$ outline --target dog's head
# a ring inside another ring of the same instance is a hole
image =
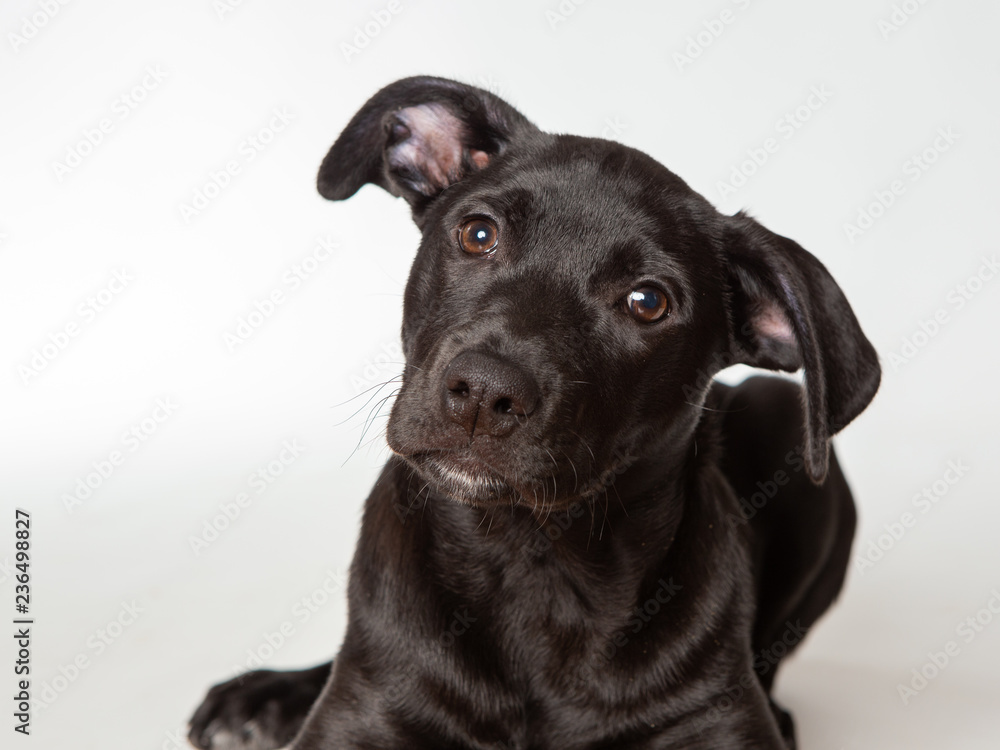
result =
[[[805,370],[805,446],[808,471],[817,483],[826,475],[829,438],[866,408],[878,387],[880,371],[876,355],[837,284],[817,258],[743,214],[723,216],[678,177],[645,154],[611,141],[543,133],[511,106],[486,91],[444,79],[423,77],[400,80],[375,94],[352,119],[323,162],[318,176],[319,193],[331,200],[347,199],[368,182],[405,198],[423,235],[403,299],[404,381],[387,426],[389,446],[437,489],[474,506],[514,501],[553,509],[605,489],[608,477],[649,456],[688,450],[712,374],[735,362],[783,371]]]

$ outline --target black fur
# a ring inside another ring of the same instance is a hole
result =
[[[393,453],[367,502],[349,586],[349,624],[334,666],[278,677],[271,673],[215,687],[192,721],[191,740],[199,748],[278,747],[295,733],[294,750],[348,749],[516,750],[626,748],[794,748],[793,720],[769,698],[778,664],[839,594],[856,522],[853,501],[828,440],[867,406],[879,384],[879,362],[839,288],[816,257],[744,215],[723,216],[672,173],[645,154],[612,142],[541,132],[503,101],[481,90],[442,79],[412,77],[376,93],[347,126],[320,167],[319,190],[328,199],[346,199],[369,181],[405,198],[423,235],[405,293],[403,339],[407,365],[387,430]],[[805,390],[788,380],[758,377],[732,389],[711,380],[716,371],[736,362],[805,373]],[[622,303],[632,290],[652,284],[666,292],[671,312],[657,323],[636,322]],[[487,218],[498,227],[498,246],[488,256],[462,252],[458,229],[471,217]],[[257,744],[235,740],[252,721]]]

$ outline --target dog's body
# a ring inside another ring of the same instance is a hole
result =
[[[424,236],[406,291],[403,334],[407,365],[387,433],[395,453],[368,499],[350,580],[348,629],[334,665],[293,673],[258,672],[214,688],[192,720],[191,739],[200,748],[295,748],[579,750],[605,748],[794,748],[792,719],[769,699],[776,667],[839,593],[856,524],[853,501],[827,440],[865,408],[879,386],[878,360],[836,284],[815,257],[744,216],[723,217],[671,173],[642,153],[606,141],[544,134],[492,94],[438,78],[398,81],[373,97],[349,124],[320,169],[320,192],[330,199],[345,199],[369,181],[407,199]],[[790,371],[804,366],[806,389],[780,378],[753,378],[734,388],[711,382],[712,374],[734,362]]]

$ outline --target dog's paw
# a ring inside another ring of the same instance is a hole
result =
[[[289,744],[302,725],[307,714],[322,688],[322,683],[308,677],[308,672],[282,672],[263,670],[247,673],[227,682],[212,687],[190,721],[189,740],[193,746],[202,750],[276,750]]]

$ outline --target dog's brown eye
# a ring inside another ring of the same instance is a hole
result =
[[[485,219],[473,219],[462,225],[459,235],[460,243],[465,252],[476,255],[484,255],[494,250],[498,242],[498,230],[494,223]]]
[[[658,288],[650,286],[643,286],[631,291],[627,296],[625,301],[629,312],[636,321],[647,323],[653,323],[665,317],[669,312],[669,304],[666,294]]]

